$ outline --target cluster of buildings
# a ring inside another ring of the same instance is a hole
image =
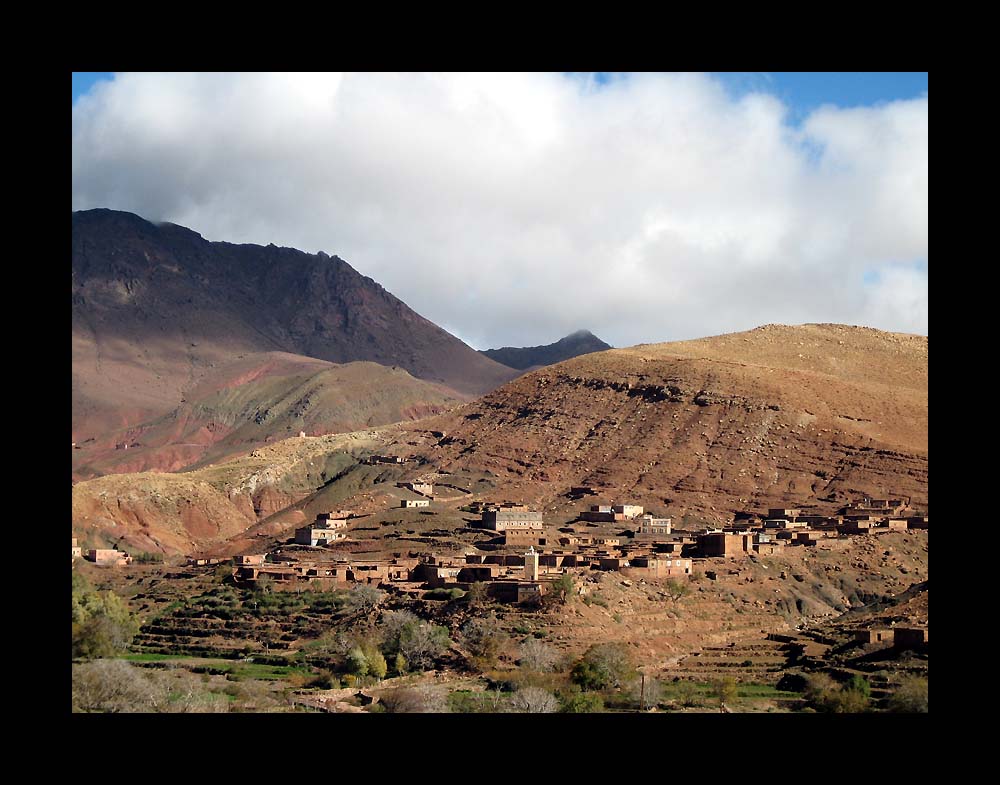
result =
[[[918,648],[928,643],[928,627],[891,627],[889,628],[868,628],[855,631],[854,636],[855,641],[864,645],[880,643],[888,643],[898,649]]]
[[[72,540],[72,560],[74,561],[81,557],[96,564],[103,566],[124,566],[132,563],[132,557],[126,552],[113,549],[89,549],[85,552],[78,544],[78,540],[74,537]]]
[[[405,464],[407,459],[399,456],[377,455],[370,455],[363,459],[363,463],[370,465],[386,464],[397,465]]]
[[[874,534],[911,529],[928,529],[928,515],[916,515],[904,500],[878,499],[864,499],[861,503],[851,504],[841,508],[835,516],[804,514],[801,509],[787,508],[771,508],[764,519],[739,515],[733,524],[726,528],[699,534],[696,538],[697,555],[705,557],[731,557],[749,553],[771,554],[788,545],[816,546],[833,548],[846,546],[848,542],[842,535]]]
[[[295,542],[298,544],[314,546],[325,545],[340,540],[346,539],[346,528],[348,524],[348,519],[353,515],[353,511],[345,510],[319,513],[312,523],[295,530]]]

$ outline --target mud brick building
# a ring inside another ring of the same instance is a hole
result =
[[[526,509],[502,508],[484,511],[481,517],[481,527],[497,531],[506,531],[512,529],[543,529],[543,513]]]
[[[111,549],[91,549],[86,552],[84,558],[97,564],[108,566],[124,566],[132,563],[132,558],[128,553]]]
[[[637,529],[637,533],[641,535],[670,535],[672,530],[672,519],[668,518],[656,518],[649,514],[644,514],[636,517],[635,520],[638,525]]]
[[[547,546],[547,537],[536,529],[529,530],[513,529],[505,532],[502,538],[502,544],[506,546]]]
[[[749,551],[753,550],[753,535],[721,532],[714,532],[701,535],[697,537],[697,550],[703,557],[734,557],[743,555]]]
[[[653,556],[635,556],[630,559],[628,573],[656,578],[677,577],[691,574],[693,563],[691,559],[670,558],[666,559]]]
[[[346,538],[344,531],[347,525],[347,519],[327,517],[331,513],[321,513],[313,524],[298,528],[295,532],[295,543],[314,546],[325,544]]]
[[[919,628],[897,627],[894,630],[894,646],[899,649],[916,648],[928,642],[928,632],[927,628]]]
[[[891,629],[881,629],[871,628],[856,631],[854,634],[854,640],[864,644],[885,643],[894,641],[894,631]]]

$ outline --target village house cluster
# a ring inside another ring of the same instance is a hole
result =
[[[475,525],[498,536],[478,546],[477,551],[444,557],[433,554],[395,553],[384,559],[355,559],[328,552],[303,555],[299,553],[252,553],[233,558],[233,580],[246,586],[266,578],[277,585],[319,582],[321,586],[368,584],[403,593],[417,593],[430,589],[469,589],[475,583],[485,584],[487,595],[501,602],[518,603],[537,599],[549,591],[552,582],[564,574],[588,574],[592,571],[619,571],[629,577],[656,579],[692,576],[696,561],[775,553],[786,547],[846,548],[852,536],[910,529],[928,529],[928,515],[914,511],[904,499],[864,499],[841,508],[835,516],[808,514],[797,508],[770,508],[766,516],[738,512],[732,525],[707,532],[675,530],[670,517],[656,517],[637,504],[595,504],[579,514],[575,522],[559,527],[556,534],[546,533],[543,513],[518,502],[473,502],[464,508],[481,516]],[[351,509],[319,513],[312,523],[295,529],[294,544],[321,548],[345,539],[354,513]],[[431,482],[414,481],[396,484],[422,497],[402,500],[401,507],[428,506],[435,490]],[[132,557],[118,550],[89,550],[85,557],[99,564],[129,564]],[[601,523],[620,524],[624,529],[616,533],[592,531]],[[372,463],[404,462],[392,456],[371,456]],[[219,564],[221,559],[191,559],[189,565]],[[594,494],[592,488],[573,488],[576,496]],[[73,540],[74,560],[82,551]]]
[[[835,516],[808,514],[797,508],[771,508],[764,519],[747,514],[738,515],[733,524],[728,527],[699,534],[695,540],[699,557],[732,557],[751,553],[772,554],[784,547],[797,545],[832,549],[849,547],[849,535],[870,534],[928,528],[928,516],[910,508],[908,500],[866,498],[841,508]]]

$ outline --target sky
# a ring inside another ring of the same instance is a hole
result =
[[[546,344],[581,328],[616,346],[704,337],[775,323],[837,322],[926,335],[928,318],[928,102],[926,73],[611,73],[283,74],[102,73],[73,75],[72,209],[107,207],[189,227],[209,240],[280,245],[339,256],[424,316],[478,349]]]

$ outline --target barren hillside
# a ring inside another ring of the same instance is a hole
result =
[[[574,485],[592,485],[603,490],[604,498],[630,499],[658,511],[709,523],[729,521],[733,511],[791,504],[829,507],[858,494],[910,496],[916,505],[927,505],[927,338],[839,325],[766,326],[747,332],[676,343],[645,345],[590,354],[527,374],[474,402],[426,424],[448,434],[428,455],[440,469],[490,471],[511,496],[553,504]]]
[[[451,396],[468,399],[512,379],[516,372],[490,360],[413,311],[400,300],[335,256],[307,254],[290,248],[208,242],[197,233],[173,224],[155,225],[133,214],[101,209],[73,213],[72,286],[73,442],[81,443],[169,415],[220,374],[238,375],[229,365],[252,355],[279,353],[334,363],[365,361],[403,368],[418,379],[449,388]],[[174,465],[179,456],[167,456],[167,465]]]
[[[461,402],[447,388],[414,378],[404,370],[366,362],[338,365],[320,360],[281,353],[261,353],[242,356],[207,374],[185,394],[181,404],[163,416],[109,432],[80,444],[73,452],[74,479],[87,479],[111,472],[176,471],[222,460],[260,445],[293,436],[304,430],[310,437],[423,417],[441,412]]]

